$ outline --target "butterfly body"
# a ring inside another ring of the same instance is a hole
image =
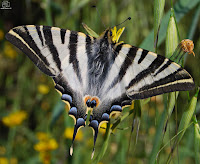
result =
[[[130,105],[133,99],[142,99],[160,94],[174,91],[191,90],[195,86],[192,78],[189,73],[180,66],[172,61],[158,54],[124,43],[118,42],[120,36],[123,31],[117,33],[111,29],[107,29],[97,38],[78,32],[62,29],[55,27],[30,25],[26,26],[20,26],[12,29],[6,34],[6,38],[13,44],[26,54],[41,71],[52,77],[55,83],[55,87],[62,95],[61,99],[67,103],[69,107],[69,114],[74,120],[75,124],[73,141],[79,128],[85,126],[89,110],[91,114],[89,119],[90,125],[94,131],[94,145],[95,143],[99,128],[102,122],[109,121],[111,114],[122,111],[123,106]]]

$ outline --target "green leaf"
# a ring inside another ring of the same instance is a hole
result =
[[[159,121],[155,137],[152,151],[150,155],[150,164],[154,164],[156,161],[160,147],[162,143],[163,135],[163,129],[166,125],[166,123],[170,116],[173,111],[179,92],[173,92],[168,94],[167,105],[167,106],[162,115],[160,120]],[[174,12],[172,8],[171,11],[171,16],[170,16],[167,30],[166,45],[166,57],[168,57],[168,58],[172,55],[176,48],[178,44],[178,32],[174,16]]]
[[[165,56],[168,58],[170,58],[174,52],[176,48],[178,45],[179,40],[178,39],[178,32],[175,20],[174,13],[173,9],[171,9],[171,13],[170,16],[171,14],[169,21],[167,29],[166,40],[166,47]]]
[[[184,16],[199,3],[199,0],[179,0],[174,6],[174,10],[176,17],[176,22],[178,23],[183,17]],[[172,11],[168,11],[163,18],[162,21],[159,32],[159,35],[158,46],[163,42],[166,36],[165,32],[167,28],[168,21],[170,17],[170,12]],[[151,51],[155,50],[154,49],[154,31],[153,29],[150,33],[140,45],[141,48],[147,49]]]
[[[52,129],[55,123],[63,113],[63,112],[65,108],[65,103],[61,101],[58,101],[58,102],[53,109],[53,111],[51,117],[50,125],[50,129]]]
[[[96,38],[98,38],[100,36],[90,28],[84,23],[82,23],[83,26],[88,33],[90,35]]]
[[[157,129],[156,132],[153,143],[153,148],[152,150],[149,158],[150,158],[149,162],[150,164],[154,164],[156,161],[159,154],[158,155],[161,146],[163,137],[160,136],[163,136],[163,129],[166,125],[167,121],[170,117],[173,111],[179,92],[173,92],[168,94],[167,107],[165,107],[164,112],[163,112],[161,117],[156,128]]]
[[[194,36],[194,34],[198,25],[199,20],[200,16],[200,1],[199,4],[196,10],[194,16],[193,14],[192,20],[189,31],[188,35],[188,39],[191,39],[192,40]]]
[[[192,117],[195,111],[197,102],[197,98],[199,91],[200,90],[197,90],[195,95],[192,98],[188,106],[186,111],[183,113],[178,129],[178,136],[175,141],[173,147],[172,151],[168,157],[168,160],[166,161],[170,162],[172,155],[172,154],[175,150],[177,146],[181,140],[183,136],[185,133],[185,132],[189,126],[189,125],[191,122]]]
[[[161,22],[161,17],[162,19],[164,9],[165,1],[166,0],[154,0],[154,42],[158,43],[157,42],[158,38],[158,34]],[[157,47],[156,45],[155,47]]]
[[[195,122],[194,125],[194,144],[195,158],[195,163],[198,164],[200,163],[200,157],[199,159],[200,155],[200,128],[198,122]]]

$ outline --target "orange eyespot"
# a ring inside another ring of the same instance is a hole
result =
[[[87,101],[91,99],[91,96],[87,95],[84,97],[84,103],[85,105]]]
[[[185,40],[182,40],[180,44],[181,44],[182,49],[184,52],[188,52],[190,55],[192,53],[195,57],[195,53],[193,52],[194,46],[194,45],[193,41],[188,39],[183,39]]]
[[[100,101],[98,97],[95,96],[91,98],[91,101],[95,100],[96,102],[96,107],[99,105]]]

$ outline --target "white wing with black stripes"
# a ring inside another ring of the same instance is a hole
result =
[[[6,38],[13,44],[25,53],[41,71],[50,76],[54,79],[56,89],[62,94],[62,99],[70,106],[69,115],[75,120],[75,126],[74,130],[73,141],[79,128],[85,126],[85,122],[89,111],[91,112],[90,119],[90,125],[94,131],[94,145],[100,125],[103,121],[109,121],[110,116],[115,112],[121,112],[124,105],[130,105],[133,99],[142,99],[164,93],[175,91],[190,90],[194,88],[194,83],[192,78],[188,72],[172,61],[152,52],[123,43],[116,43],[111,29],[107,29],[100,37],[96,38],[81,33],[54,27],[29,25],[30,26],[20,26],[12,29],[6,34]]]

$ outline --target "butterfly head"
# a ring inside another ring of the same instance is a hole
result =
[[[114,44],[119,43],[124,42],[122,41],[119,42],[119,39],[123,32],[125,28],[126,27],[120,28],[118,31],[116,27],[115,25],[115,27],[106,29],[100,36],[99,39],[104,38],[108,39],[110,43],[116,43]]]

